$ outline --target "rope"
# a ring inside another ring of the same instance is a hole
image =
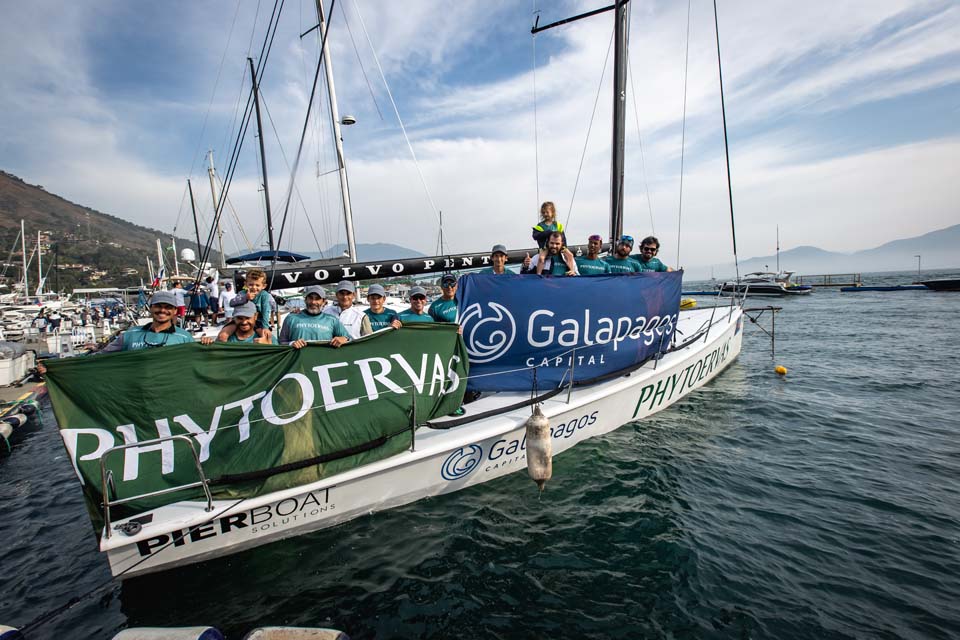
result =
[[[629,57],[627,61],[628,67],[628,74],[631,86],[631,95],[634,108],[641,162],[641,172],[647,201],[652,235],[656,235],[650,193],[645,166],[645,155],[643,150],[635,88],[633,82],[632,65]]]
[[[360,9],[359,2],[355,2],[355,6],[365,38],[372,53],[380,76],[386,90],[395,114],[408,148],[412,157],[431,209],[439,218],[439,214],[423,174],[395,101],[379,60],[368,33]]]
[[[571,197],[567,216],[564,225],[568,227],[573,208],[573,204],[578,187],[583,165],[592,127],[595,117],[606,69],[608,64],[616,30],[615,27],[612,32],[600,79],[591,117],[578,169],[574,187]]]
[[[678,216],[677,247],[677,256],[675,264],[679,269],[680,261],[680,250],[682,203],[684,167],[685,135],[685,126],[687,102],[688,77],[690,30],[691,0],[688,0],[685,62],[682,127],[679,191]]]
[[[536,45],[536,34],[532,34],[532,63],[533,93],[534,138],[535,172],[535,180],[536,200],[534,210],[539,212],[540,201],[539,182],[539,152],[538,129],[538,101],[536,77],[537,66]],[[536,6],[536,0],[532,0],[533,15],[537,16],[536,20],[539,20],[539,11]]]
[[[722,74],[718,19],[716,4],[716,0],[713,1],[717,50],[718,71],[720,90],[723,123],[724,143],[728,189],[728,196],[731,224],[732,243],[735,263],[737,282],[740,281],[738,260],[737,255],[734,211],[732,193],[732,185],[729,155],[729,147],[726,121]]]
[[[370,82],[363,64],[351,30],[347,16],[342,3],[341,5],[341,12],[356,58],[369,93],[379,117],[382,122],[384,119]]]

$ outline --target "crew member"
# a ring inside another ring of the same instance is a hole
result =
[[[327,306],[323,312],[339,319],[349,332],[351,338],[355,339],[373,332],[369,317],[358,307],[354,305],[355,295],[355,286],[353,282],[347,280],[343,280],[338,283],[336,292],[337,304]]]
[[[565,275],[570,276],[579,275],[574,257],[571,252],[565,249],[563,241],[563,235],[559,232],[553,232],[550,236],[546,248],[542,249],[538,255],[534,257],[531,265],[538,275],[542,273],[549,275]]]
[[[426,310],[426,290],[420,286],[415,286],[410,289],[410,307],[399,314],[398,318],[402,324],[417,323],[431,323],[435,321]]]
[[[441,281],[441,288],[442,292],[441,297],[433,301],[429,308],[428,312],[435,322],[454,323],[457,321],[457,309],[455,297],[457,289],[457,278],[454,274],[447,273],[442,276]]]
[[[616,274],[621,273],[635,273],[641,270],[639,264],[629,256],[633,248],[634,241],[631,236],[623,235],[617,243],[613,255],[605,257],[604,261],[610,266],[610,273]]]
[[[600,252],[602,248],[602,236],[595,234],[588,237],[588,251],[586,256],[580,256],[576,257],[576,262],[580,275],[597,275],[610,273],[610,268],[607,262],[600,258]]]
[[[640,253],[632,257],[640,265],[641,271],[670,272],[674,270],[661,262],[656,256],[659,250],[660,246],[659,240],[653,236],[648,236],[641,241],[640,246]]]
[[[386,294],[382,285],[376,284],[372,284],[368,289],[367,299],[370,306],[363,312],[368,316],[372,329],[376,331],[390,327],[398,330],[402,325],[398,319],[398,315],[396,311],[385,307]]]
[[[508,255],[506,247],[500,243],[493,246],[490,258],[490,262],[491,266],[481,270],[479,274],[486,274],[501,275],[506,273],[505,266],[508,260]],[[527,261],[531,257],[527,255]]]
[[[299,350],[307,345],[308,341],[329,341],[330,346],[339,347],[350,340],[350,334],[337,317],[323,313],[323,309],[326,304],[326,295],[324,289],[318,285],[313,285],[305,288],[305,307],[302,313],[288,314],[285,319],[279,337],[280,344],[288,344]]]

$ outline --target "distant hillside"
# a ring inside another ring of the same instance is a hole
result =
[[[165,248],[170,244],[170,233],[138,226],[121,219],[69,201],[46,191],[42,186],[29,184],[16,176],[0,171],[0,249],[5,259],[20,231],[20,220],[24,220],[27,236],[27,253],[29,257],[36,243],[37,231],[44,234],[45,242],[43,263],[49,289],[59,279],[59,289],[68,290],[78,287],[128,286],[138,284],[147,278],[146,256],[156,263],[156,239],[161,239]],[[17,242],[10,266],[6,267],[7,278],[20,279],[21,249]],[[197,251],[196,243],[177,237],[178,251],[188,247]],[[55,256],[62,268],[51,270]],[[35,271],[29,280],[35,283]],[[165,258],[172,261],[172,254]]]
[[[370,244],[357,244],[357,251],[359,255],[358,262],[374,261],[381,260],[414,258],[424,256],[424,254],[415,251],[401,246],[388,243],[372,243]],[[323,257],[330,258],[342,256],[346,248],[346,244],[338,244],[326,249],[323,253]],[[321,257],[314,254],[310,254],[316,257]]]
[[[781,269],[790,270],[802,275],[810,275],[832,273],[855,273],[894,271],[908,271],[917,269],[917,255],[921,256],[920,260],[923,270],[960,268],[960,224],[915,237],[892,241],[875,248],[852,253],[829,252],[815,247],[803,246],[780,252],[779,262]],[[778,258],[774,255],[755,257],[740,262],[740,273],[775,270]],[[698,266],[687,269],[687,278],[691,280],[705,279],[711,276],[711,267]],[[714,276],[719,279],[733,278],[734,267],[731,263],[713,267]]]

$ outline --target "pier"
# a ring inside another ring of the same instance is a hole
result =
[[[861,273],[846,273],[844,274],[831,274],[805,275],[797,276],[796,281],[797,284],[808,285],[815,287],[858,287],[862,285]]]

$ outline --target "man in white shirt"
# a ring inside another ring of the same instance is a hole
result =
[[[230,304],[230,302],[235,296],[232,283],[228,281],[223,286],[219,293],[218,299],[220,308],[223,314],[225,322],[232,319],[235,310]]]
[[[326,306],[323,313],[338,317],[353,339],[372,333],[372,329],[369,317],[360,309],[353,305],[355,294],[355,286],[351,281],[344,280],[338,283],[336,292],[337,304]]]

